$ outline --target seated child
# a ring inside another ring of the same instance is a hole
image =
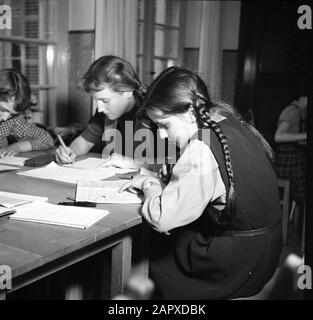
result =
[[[12,156],[24,152],[47,149],[53,146],[53,139],[49,133],[33,124],[28,123],[23,116],[23,112],[29,107],[31,98],[31,90],[28,81],[24,75],[13,69],[4,69],[0,71],[0,158],[7,156]],[[9,141],[12,137],[14,142],[9,145]]]

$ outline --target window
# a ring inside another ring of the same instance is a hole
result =
[[[49,108],[54,109],[55,93],[56,89],[55,80],[55,55],[56,45],[55,41],[56,15],[56,0],[0,0],[0,5],[5,4],[11,6],[12,16],[12,30],[0,30],[0,69],[7,68],[13,68],[22,72],[29,80],[32,90],[32,94],[36,97],[38,101],[37,105],[32,107],[34,121],[43,124],[49,124],[48,113]]]
[[[137,46],[138,50],[137,59],[137,71],[143,82],[148,83],[163,70],[168,67],[175,65],[182,65],[183,59],[184,31],[185,1],[173,0],[138,0],[138,41]]]

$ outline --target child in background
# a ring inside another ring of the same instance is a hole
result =
[[[143,191],[145,198],[141,213],[148,223],[157,231],[151,233],[150,274],[156,285],[156,298],[173,299],[228,299],[253,295],[260,291],[264,285],[272,276],[279,262],[282,238],[281,231],[281,217],[277,181],[271,162],[272,153],[270,147],[263,138],[254,128],[240,120],[238,116],[226,105],[213,103],[203,82],[196,74],[174,66],[163,71],[150,86],[141,114],[158,125],[161,139],[167,138],[180,148],[182,154],[173,168],[168,184],[163,184],[158,178],[142,175],[138,175],[124,185],[120,191],[135,187]]]
[[[13,156],[23,152],[48,149],[53,146],[53,139],[46,131],[31,124],[24,118],[23,113],[30,105],[31,97],[31,90],[28,81],[24,75],[17,71],[12,69],[4,69],[0,71],[0,158],[7,156]],[[7,140],[13,138],[17,141],[9,144]]]

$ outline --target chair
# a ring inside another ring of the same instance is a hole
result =
[[[303,258],[293,253],[291,253],[286,257],[281,266],[282,267],[277,268],[274,274],[271,279],[267,282],[261,291],[255,295],[249,297],[237,298],[230,300],[297,300],[302,299],[303,292],[298,288],[297,282],[299,277],[298,270],[299,266],[304,263]]]
[[[277,179],[280,197],[280,202],[282,209],[283,216],[282,217],[282,228],[283,244],[285,245],[287,241],[288,232],[289,216],[289,212],[290,192],[290,181],[285,179]]]

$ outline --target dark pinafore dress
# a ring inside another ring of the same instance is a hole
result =
[[[235,219],[227,228],[220,228],[215,222],[215,215],[219,213],[209,204],[201,216],[191,224],[171,230],[170,236],[152,231],[151,240],[150,276],[156,283],[156,293],[155,298],[172,299],[228,299],[253,295],[260,291],[265,283],[271,278],[278,264],[282,246],[281,219],[277,181],[272,165],[256,138],[236,119],[229,118],[218,123],[228,140],[234,174],[238,213]],[[205,141],[210,147],[219,165],[222,178],[228,193],[228,182],[222,150],[215,134],[212,131],[210,141]]]

